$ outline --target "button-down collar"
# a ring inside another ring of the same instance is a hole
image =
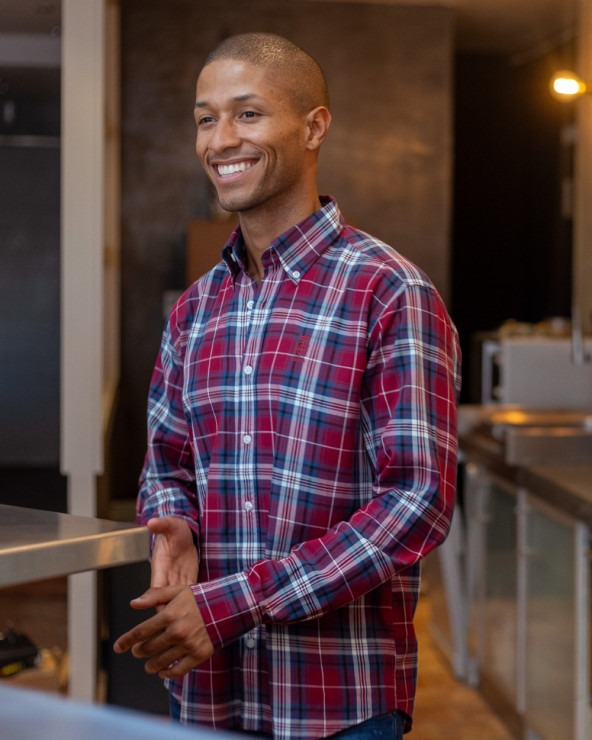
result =
[[[332,244],[339,235],[344,225],[343,218],[334,199],[329,196],[322,196],[320,209],[276,238],[262,256],[263,269],[268,269],[278,262],[293,282],[297,284],[322,253]],[[241,269],[246,270],[244,258],[245,245],[239,225],[232,233],[224,248],[223,257],[235,281]]]

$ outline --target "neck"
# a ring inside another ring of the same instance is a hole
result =
[[[246,211],[239,214],[239,221],[246,250],[247,262],[247,271],[258,283],[263,277],[264,272],[262,262],[262,255],[276,238],[317,211],[321,206],[317,192],[308,202],[302,204],[297,208],[286,210],[276,207],[273,213],[262,214],[258,211]]]

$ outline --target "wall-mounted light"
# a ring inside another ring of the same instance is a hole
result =
[[[568,101],[587,93],[592,92],[589,86],[574,73],[570,71],[558,71],[552,78],[550,82],[550,89],[553,96],[563,101]]]

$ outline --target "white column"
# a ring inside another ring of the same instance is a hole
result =
[[[575,568],[575,598],[576,606],[574,618],[575,624],[575,647],[576,653],[574,661],[576,667],[575,684],[575,712],[574,723],[576,740],[589,740],[592,735],[592,710],[590,706],[590,611],[591,607],[590,588],[590,561],[589,557],[590,537],[590,531],[584,523],[578,522],[575,526],[574,544],[575,548],[574,556]]]
[[[61,469],[68,478],[68,511],[74,515],[94,516],[96,512],[96,476],[101,473],[103,461],[103,434],[102,411],[103,364],[104,145],[105,137],[104,97],[105,43],[105,0],[62,0],[62,163],[61,278],[62,313],[61,360]],[[87,573],[70,577],[68,620],[70,668],[70,694],[78,699],[94,701],[96,692],[97,656],[97,612],[96,573]]]

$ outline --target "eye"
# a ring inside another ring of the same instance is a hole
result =
[[[258,117],[260,115],[256,112],[251,110],[247,110],[247,111],[242,112],[241,117],[247,119],[254,119]]]
[[[214,120],[215,119],[211,116],[207,115],[204,115],[197,117],[196,121],[197,127],[202,126],[213,122]]]

